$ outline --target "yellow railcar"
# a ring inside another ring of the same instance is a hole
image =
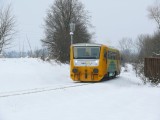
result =
[[[92,82],[101,81],[103,77],[107,76],[108,77],[115,77],[120,74],[120,54],[118,50],[113,48],[108,47],[104,45],[99,44],[83,43],[78,43],[80,44],[75,44],[71,45],[70,50],[70,75],[71,79],[75,81]]]

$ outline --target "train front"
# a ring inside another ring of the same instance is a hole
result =
[[[104,77],[99,75],[100,72],[99,67],[100,61],[100,57],[101,45],[97,44],[75,44],[71,46],[70,55],[70,77],[75,81],[81,81],[86,82],[93,81],[99,81]]]

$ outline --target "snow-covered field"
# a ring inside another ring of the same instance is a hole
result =
[[[129,65],[129,72],[122,72],[120,76],[115,79],[102,82],[98,83],[76,83],[71,80],[69,76],[69,65],[59,65],[53,62],[49,63],[36,59],[30,59],[27,58],[23,59],[0,59],[0,120],[160,120],[160,88],[143,85],[140,79],[136,78],[131,66]]]

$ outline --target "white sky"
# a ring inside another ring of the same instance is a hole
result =
[[[90,12],[89,14],[91,17],[91,23],[92,23],[94,27],[93,31],[95,32],[95,39],[97,43],[102,43],[107,44],[110,46],[117,46],[118,39],[119,40],[120,40],[125,37],[129,37],[135,39],[136,39],[138,35],[143,34],[152,34],[156,29],[156,24],[152,21],[148,19],[147,14],[148,14],[147,9],[148,6],[153,4],[155,0],[93,0],[81,0],[84,4],[86,9]],[[13,44],[14,47],[9,50],[17,50],[22,49],[24,43],[24,48],[25,50],[29,49],[28,43],[27,42],[27,38],[28,38],[31,44],[33,50],[41,47],[41,44],[40,39],[44,37],[43,29],[44,19],[46,15],[46,12],[49,7],[54,0],[0,0],[0,5],[5,6],[9,3],[13,4],[12,5],[14,15],[16,16],[18,33],[15,37],[15,41]]]

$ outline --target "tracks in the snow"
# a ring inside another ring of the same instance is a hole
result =
[[[51,87],[39,88],[30,89],[15,91],[13,91],[0,93],[0,98],[3,98],[15,96],[25,95],[39,93],[53,91],[66,89],[78,87],[84,86],[92,84],[93,83],[76,83],[75,85],[71,84],[73,85],[66,85],[65,87],[65,85],[61,87],[54,87],[56,86]]]

